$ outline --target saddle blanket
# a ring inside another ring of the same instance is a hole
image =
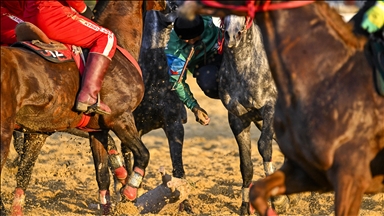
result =
[[[52,45],[43,43],[37,40],[32,40],[34,41],[20,41],[15,43],[10,46],[15,47],[20,47],[25,48],[34,52],[42,57],[48,61],[56,63],[61,63],[65,62],[74,61],[72,49],[71,45],[66,45],[60,44],[60,46],[56,45]]]

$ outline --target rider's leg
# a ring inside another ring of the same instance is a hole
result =
[[[87,111],[92,105],[95,105],[94,110],[96,113],[103,114],[110,114],[111,112],[110,108],[105,104],[97,100],[99,91],[100,91],[104,77],[110,64],[111,60],[107,57],[97,53],[89,53],[87,62],[82,79],[81,85],[81,89],[77,97],[76,104],[76,110],[83,112]]]

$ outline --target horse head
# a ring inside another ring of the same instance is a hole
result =
[[[178,9],[183,3],[183,1],[177,0],[166,0],[166,6],[165,10],[161,11],[160,12],[159,14],[162,21],[168,23],[173,23],[176,18],[177,18],[178,14],[177,15]]]
[[[224,27],[225,33],[224,31],[225,44],[228,48],[237,47],[242,39],[243,39],[246,32],[252,24],[252,19],[243,16],[229,15],[224,18],[224,21],[222,20],[223,24],[224,23]]]

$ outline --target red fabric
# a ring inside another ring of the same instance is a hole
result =
[[[87,6],[86,5],[83,0],[68,0],[70,1],[62,0],[25,0],[26,2],[24,16],[30,17],[31,16],[35,16],[38,12],[38,7],[45,8],[43,7],[48,8],[48,7],[52,8],[59,7],[71,7],[77,11],[79,13],[80,13],[84,12]]]
[[[98,25],[92,21],[82,16],[77,12],[72,9],[69,5],[74,7],[80,11],[83,9],[82,5],[86,6],[83,1],[60,1],[54,0],[50,1],[46,0],[45,1],[39,0],[27,0],[25,3],[24,19],[34,24],[42,30],[49,38],[63,43],[70,44],[90,49],[90,52],[98,53],[112,59],[116,49],[116,37],[111,31]]]
[[[138,71],[142,78],[142,71],[138,63],[135,59],[128,51],[121,47],[117,45],[117,50],[118,48],[120,52],[133,64]]]
[[[18,17],[22,19],[24,10],[24,0],[0,0],[0,6],[7,9],[9,13]]]
[[[3,44],[10,45],[16,42],[17,41],[15,32],[15,28],[18,23],[23,22],[20,15],[19,17],[17,14],[22,14],[22,9],[19,1],[4,1],[2,0],[0,9],[1,11],[1,15],[0,19],[1,23],[0,27],[0,43]]]

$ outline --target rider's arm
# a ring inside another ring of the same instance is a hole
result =
[[[187,71],[184,72],[181,82],[177,82],[182,72],[186,59],[186,57],[178,49],[179,45],[177,39],[173,37],[176,36],[171,33],[171,38],[168,42],[167,48],[165,49],[165,53],[167,57],[167,61],[169,69],[168,71],[169,77],[169,81],[174,88],[181,101],[190,109],[194,108],[198,104],[191,91],[187,83],[185,82],[186,78]]]
[[[188,84],[185,82],[186,78],[187,71],[185,72],[184,73],[180,83],[178,80],[182,72],[183,67],[186,61],[182,58],[183,57],[179,58],[170,54],[166,54],[169,68],[169,74],[170,78],[169,80],[171,84],[175,90],[180,99],[187,107],[187,108],[191,109],[197,105],[199,105],[198,104],[191,91]]]

